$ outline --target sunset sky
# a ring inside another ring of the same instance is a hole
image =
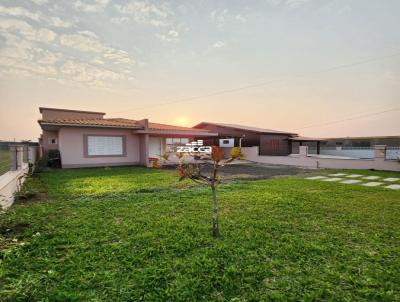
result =
[[[2,0],[0,6],[0,139],[37,139],[41,131],[36,121],[40,116],[38,106],[100,111],[106,112],[108,117],[122,117],[136,119],[148,118],[157,122],[192,126],[202,121],[233,123],[274,129],[295,131],[308,136],[330,137],[341,136],[400,135],[400,0],[343,0],[177,1],[95,0],[57,1],[45,0]]]

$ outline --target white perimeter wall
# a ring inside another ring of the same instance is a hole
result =
[[[357,148],[351,149],[337,149],[325,148],[321,147],[320,152],[321,155],[325,155],[340,156],[356,158],[365,159],[370,159],[374,158],[374,149],[360,149],[355,149]]]
[[[0,176],[0,204],[2,209],[5,209],[11,206],[14,201],[14,193],[20,189],[20,185],[25,181],[25,177],[23,177],[29,170],[29,165],[23,162],[21,169],[14,171],[9,171],[4,174]]]
[[[321,168],[344,169],[371,169],[391,171],[400,171],[400,162],[393,160],[385,160],[384,158],[364,159],[349,159],[327,158],[322,158],[315,155],[310,155],[306,156],[302,155],[276,156],[262,156],[258,155],[258,146],[254,147],[241,147],[246,160],[262,163],[270,164],[287,165],[311,168]]]

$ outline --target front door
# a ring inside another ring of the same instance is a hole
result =
[[[149,140],[149,157],[154,157],[159,158],[162,154],[162,150],[161,137],[150,137]]]

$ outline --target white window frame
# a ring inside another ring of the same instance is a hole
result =
[[[167,153],[172,153],[176,152],[176,147],[179,146],[184,146],[185,144],[190,142],[189,138],[181,137],[169,137],[165,139],[165,148]]]
[[[126,137],[122,135],[105,135],[89,134],[84,136],[84,153],[85,157],[126,157]],[[96,140],[98,144],[104,143],[104,145],[95,147],[90,145],[91,144],[96,143]],[[120,146],[112,146],[113,143],[120,143]]]

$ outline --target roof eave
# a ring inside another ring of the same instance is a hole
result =
[[[326,141],[325,139],[315,138],[304,138],[292,137],[288,139],[294,141],[310,142],[322,141]]]
[[[163,130],[165,129],[150,129],[146,130],[138,130],[134,131],[134,133],[143,134],[149,134],[170,135],[179,135],[194,136],[213,137],[218,136],[218,133],[207,132],[201,131],[179,130],[169,129]]]
[[[42,126],[50,126],[69,127],[76,127],[95,128],[108,128],[127,129],[143,129],[143,127],[126,126],[108,125],[88,125],[82,124],[62,123],[53,123],[43,122],[39,120],[38,123]]]
[[[89,111],[81,110],[65,109],[57,108],[43,107],[39,107],[39,111],[41,114],[43,110],[61,111],[69,112],[86,113],[99,114],[104,115],[107,114],[103,112]]]

